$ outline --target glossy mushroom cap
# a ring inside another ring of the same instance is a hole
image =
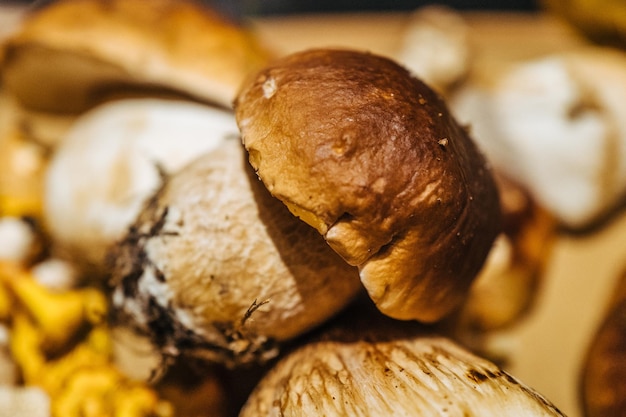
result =
[[[393,61],[373,54],[344,50],[308,50],[288,56],[261,71],[244,84],[235,102],[236,117],[251,164],[269,191],[288,206],[291,212],[318,230],[332,248],[350,264],[359,266],[362,282],[381,311],[394,318],[433,321],[440,319],[459,304],[483,262],[499,229],[499,207],[497,190],[488,165],[464,129],[455,122],[442,99],[426,85]]]

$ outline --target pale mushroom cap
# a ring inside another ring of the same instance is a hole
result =
[[[21,219],[16,217],[2,216],[0,219],[0,261],[6,261],[18,263],[26,263],[29,259],[36,241],[36,237],[34,231],[26,222]]]
[[[96,103],[110,92],[143,89],[169,89],[206,101],[229,107],[242,80],[250,71],[265,63],[269,55],[245,29],[230,22],[212,10],[192,1],[166,0],[70,0],[62,0],[53,3],[27,16],[20,30],[5,42],[2,73],[3,85],[29,107],[42,110],[62,112],[82,111]]]
[[[351,301],[360,288],[357,269],[347,264],[328,247],[316,231],[290,214],[284,206],[264,189],[247,162],[243,148],[237,138],[226,141],[172,177],[143,212],[124,241],[114,252],[113,280],[117,282],[115,301],[119,310],[130,317],[137,326],[162,339],[160,345],[189,350],[213,360],[221,360],[236,364],[262,358],[266,345],[296,337],[330,318]]]
[[[444,93],[466,76],[469,71],[472,55],[469,39],[469,33],[468,26],[461,14],[455,10],[441,5],[431,5],[419,8],[411,15],[402,37],[402,44],[395,56],[398,61],[404,65],[418,77],[438,91]]]
[[[53,292],[58,291],[67,291],[75,288],[80,285],[79,272],[72,262],[55,258],[47,258],[33,265],[31,271],[32,275],[36,282],[45,288]]]
[[[603,48],[592,47],[572,52],[555,54],[514,65],[496,76],[491,83],[471,85],[454,99],[453,106],[458,117],[471,126],[477,140],[494,165],[527,188],[538,201],[555,215],[562,224],[574,229],[583,229],[600,220],[614,209],[626,194],[626,109],[623,104],[626,99],[626,53]]]
[[[104,256],[109,247],[122,237],[139,213],[144,203],[162,184],[162,173],[171,174],[202,154],[214,148],[228,136],[239,136],[233,115],[229,112],[190,102],[153,99],[131,99],[114,101],[96,108],[80,117],[54,152],[47,169],[44,198],[44,219],[55,245],[62,254],[92,266],[101,271],[104,267]]]
[[[389,416],[422,417],[497,417],[563,416],[555,406],[534,390],[520,382],[491,362],[473,354],[450,339],[440,336],[413,332],[403,336],[393,333],[389,338],[379,328],[378,332],[355,333],[352,337],[344,337],[339,333],[302,346],[279,361],[259,383],[243,408],[238,417],[267,416],[281,416],[300,417],[325,416],[385,417]]]
[[[350,264],[359,266],[363,283],[382,312],[401,319],[437,320],[457,306],[484,260],[499,227],[499,207],[496,187],[487,164],[466,133],[452,118],[440,97],[394,62],[374,55],[352,51],[330,50],[313,50],[294,54],[272,64],[245,83],[235,103],[236,116],[251,163],[270,192],[288,206],[292,212],[317,229],[332,247]]]
[[[7,415],[15,417],[47,417],[51,415],[51,400],[48,394],[42,389],[38,387],[21,387],[6,385],[0,386],[0,409]]]

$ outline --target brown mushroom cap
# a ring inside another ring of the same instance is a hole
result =
[[[27,16],[21,29],[8,39],[4,45],[2,77],[3,85],[27,107],[44,111],[65,112],[83,111],[105,96],[131,90],[159,89],[170,90],[226,107],[230,106],[240,84],[249,72],[256,70],[267,61],[269,54],[244,28],[229,21],[212,10],[192,0],[59,0]]]
[[[308,50],[288,56],[265,68],[244,84],[235,102],[236,117],[251,163],[270,192],[288,206],[293,213],[317,229],[332,248],[350,264],[359,266],[361,279],[378,308],[387,315],[401,319],[438,320],[459,304],[484,260],[499,229],[499,207],[497,190],[489,168],[465,130],[456,123],[441,98],[427,86],[391,60],[368,53],[344,50]]]

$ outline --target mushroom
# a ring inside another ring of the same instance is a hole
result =
[[[47,258],[33,265],[31,272],[36,282],[44,287],[54,291],[58,291],[69,290],[78,287],[81,283],[79,278],[79,274],[76,267],[69,261],[53,258]]]
[[[459,330],[474,339],[484,333],[509,327],[527,315],[535,304],[557,238],[557,223],[553,215],[537,203],[527,190],[501,173],[496,171],[496,180],[499,188],[502,216],[502,231],[497,237],[484,265],[471,287],[467,298],[458,312]]]
[[[38,387],[16,387],[3,384],[0,388],[0,409],[7,415],[14,417],[49,417],[51,413],[50,398],[43,390]]]
[[[359,268],[361,281],[380,310],[394,318],[436,321],[458,307],[485,259],[500,226],[498,194],[489,166],[464,129],[453,119],[441,97],[395,62],[377,55],[351,50],[318,49],[299,52],[274,62],[245,82],[235,102],[236,117],[251,164],[271,194],[285,204],[291,212],[316,229],[346,262]]]
[[[105,254],[109,247],[122,238],[150,196],[160,187],[164,175],[170,175],[203,153],[215,147],[228,136],[238,135],[234,117],[230,112],[187,101],[145,98],[117,100],[101,105],[82,115],[71,128],[50,159],[45,176],[43,217],[45,225],[51,236],[54,250],[59,256],[76,262],[83,269],[98,275],[105,274]]]
[[[613,294],[610,299],[606,310],[587,348],[587,354],[583,361],[579,382],[581,403],[585,417],[600,417],[624,415],[626,409],[626,269],[617,280]]]
[[[450,8],[440,5],[430,5],[419,8],[412,13],[402,36],[401,46],[395,55],[397,61],[405,66],[430,86],[443,94],[449,91],[465,77],[469,71],[472,55],[470,46],[468,25],[461,14]]]
[[[475,355],[450,339],[411,323],[372,318],[370,313],[367,321],[352,317],[334,326],[315,340],[302,345],[279,360],[257,385],[240,412],[239,417],[266,416],[348,416],[371,417],[386,416],[445,417],[563,416],[556,407],[541,395],[489,361]]]
[[[303,334],[332,317],[352,300],[360,288],[357,269],[347,264],[329,248],[316,231],[296,218],[260,184],[246,160],[245,153],[239,139],[229,139],[170,177],[144,208],[126,236],[110,253],[114,305],[118,323],[125,323],[151,338],[166,357],[188,355],[231,367],[267,361],[278,353],[279,344]]]
[[[575,51],[555,54],[516,64],[493,77],[492,82],[474,82],[450,100],[457,118],[470,125],[478,143],[495,167],[528,189],[537,202],[554,214],[560,223],[569,229],[584,230],[606,220],[626,196],[626,112],[623,104],[626,99],[626,53],[596,46]]]
[[[148,2],[141,0],[59,0],[34,11],[26,16],[20,29],[5,40],[2,73],[3,87],[23,105],[31,109],[56,113],[78,113],[98,104],[110,94],[139,94],[165,90],[229,108],[239,84],[248,72],[264,64],[270,55],[246,29],[231,22],[211,9],[192,1],[168,0],[155,0]]]
[[[0,216],[0,262],[10,262],[18,264],[27,265],[31,264],[41,252],[41,245],[38,241],[38,237],[32,227],[24,219],[10,216]]]

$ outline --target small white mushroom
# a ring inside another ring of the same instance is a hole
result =
[[[51,417],[50,397],[41,389],[36,387],[26,387],[0,386],[0,409],[3,416],[20,417]]]
[[[539,203],[555,214],[561,223],[575,229],[587,227],[598,221],[615,207],[626,192],[626,108],[623,104],[626,100],[626,53],[598,48],[592,49],[553,55],[515,65],[494,78],[493,84],[485,85],[473,84],[454,98],[453,107],[459,118],[470,125],[473,135],[494,164],[511,177],[527,187]]]
[[[56,258],[48,258],[34,265],[31,270],[32,275],[38,283],[48,289],[55,291],[69,290],[75,287],[79,282],[79,274],[75,266],[68,261]]]
[[[464,77],[469,70],[472,54],[469,38],[469,30],[463,17],[454,10],[443,6],[427,6],[418,9],[412,14],[403,35],[401,46],[396,54],[396,59],[429,85],[442,93]]]
[[[189,102],[148,99],[131,99],[111,102],[95,109],[81,117],[69,132],[52,157],[46,177],[44,204],[45,221],[59,252],[102,269],[106,249],[123,236],[127,228],[134,220],[146,200],[162,183],[163,175],[171,174],[202,154],[212,149],[227,137],[239,134],[232,113]]]
[[[0,218],[0,260],[22,263],[27,261],[33,251],[36,241],[36,237],[32,228],[24,221],[18,218],[5,216]]]
[[[110,257],[115,263],[111,269],[112,281],[115,285],[113,301],[119,321],[148,334],[165,355],[175,355],[187,353],[231,366],[268,359],[277,353],[277,344],[296,337],[327,320],[350,302],[361,287],[357,269],[344,262],[325,242],[314,229],[290,214],[281,202],[270,195],[249,166],[243,146],[238,139],[227,140],[168,179],[143,210],[122,241],[113,250]]]

